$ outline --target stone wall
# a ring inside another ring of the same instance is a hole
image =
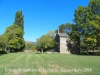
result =
[[[65,37],[60,37],[60,53],[70,53],[67,48],[67,42],[66,44],[67,38]]]

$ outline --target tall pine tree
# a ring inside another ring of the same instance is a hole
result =
[[[16,12],[14,24],[15,24],[21,27],[23,31],[24,29],[24,16],[22,15],[22,11],[23,10],[19,11]]]
[[[20,26],[23,32],[24,32],[24,14],[23,16],[22,11],[23,10],[19,11],[16,12],[14,24]],[[20,48],[21,50],[25,48],[25,43],[23,43],[24,45]],[[21,39],[24,40],[23,36]]]

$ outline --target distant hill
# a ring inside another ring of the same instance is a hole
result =
[[[36,42],[28,41],[24,41],[27,42],[28,42],[32,44],[32,45],[36,45]]]
[[[36,45],[36,42],[29,42],[33,45]]]

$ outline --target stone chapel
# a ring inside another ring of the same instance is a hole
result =
[[[70,53],[70,51],[68,51],[67,45],[68,35],[64,33],[59,33],[59,31],[56,35],[55,40],[56,44],[55,47],[55,52],[64,53]]]

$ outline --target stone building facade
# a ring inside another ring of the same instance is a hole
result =
[[[55,48],[55,52],[64,53],[70,53],[68,50],[67,45],[68,35],[67,35],[63,33],[58,33],[57,35],[56,33],[55,41],[56,43]]]

